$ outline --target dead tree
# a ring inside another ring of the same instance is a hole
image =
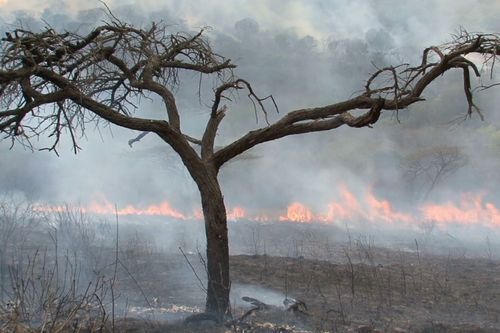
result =
[[[401,162],[402,167],[407,180],[414,190],[419,192],[419,185],[423,190],[423,199],[425,200],[437,185],[453,174],[467,164],[467,156],[463,153],[459,147],[453,146],[439,145],[437,146],[420,149],[404,157]]]
[[[121,21],[110,13],[109,21],[82,36],[71,32],[58,32],[50,28],[37,32],[19,29],[8,32],[2,40],[0,79],[0,131],[6,137],[30,144],[30,139],[42,135],[53,137],[53,144],[46,149],[56,153],[61,136],[66,133],[71,137],[75,153],[79,148],[77,140],[89,122],[106,121],[132,130],[155,133],[178,154],[199,189],[206,230],[208,276],[206,310],[221,320],[229,311],[230,277],[226,210],[218,178],[219,169],[230,160],[257,145],[291,135],[332,130],[344,125],[356,128],[369,127],[377,122],[383,110],[397,112],[423,99],[422,93],[429,84],[449,70],[456,69],[462,71],[469,115],[478,110],[473,101],[469,72],[479,76],[480,72],[474,63],[465,56],[471,53],[483,54],[485,61],[492,62],[500,53],[499,36],[494,34],[470,34],[464,31],[449,44],[425,49],[421,63],[415,66],[404,65],[382,68],[369,77],[363,91],[353,98],[328,105],[290,111],[277,121],[246,133],[233,142],[215,151],[214,142],[220,125],[229,109],[221,108],[221,100],[235,90],[246,91],[254,103],[255,109],[267,115],[267,105],[274,108],[272,97],[262,98],[256,95],[250,83],[233,75],[234,63],[213,51],[202,31],[194,35],[168,32],[166,25],[153,23],[147,29],[137,28]],[[198,139],[187,135],[181,130],[181,114],[173,92],[182,71],[216,76],[220,82],[214,89],[214,95],[204,133]],[[165,115],[163,120],[148,119],[139,116],[140,109],[137,105],[141,97],[155,95],[163,101]],[[196,145],[202,147],[197,154]]]

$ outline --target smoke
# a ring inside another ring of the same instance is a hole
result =
[[[145,26],[152,20],[170,22],[173,31],[182,30],[196,31],[199,27],[212,26],[207,31],[215,49],[238,64],[237,75],[250,81],[260,96],[274,95],[281,114],[274,112],[273,105],[267,104],[271,122],[293,109],[329,104],[347,98],[361,89],[368,75],[378,67],[406,62],[418,62],[424,47],[445,42],[461,26],[473,31],[500,31],[500,24],[494,14],[500,9],[500,4],[494,1],[478,1],[472,7],[468,1],[455,1],[407,3],[389,0],[368,3],[361,1],[245,1],[230,3],[213,0],[213,5],[201,8],[193,1],[169,1],[159,4],[154,1],[118,3],[108,2],[116,15],[136,25]],[[403,207],[417,205],[421,199],[409,189],[401,164],[405,157],[421,149],[438,145],[457,146],[468,157],[468,163],[451,175],[429,194],[429,201],[458,200],[462,192],[485,193],[489,201],[500,203],[495,191],[500,182],[498,173],[500,134],[496,110],[500,97],[496,90],[476,94],[476,101],[487,118],[482,123],[477,116],[465,121],[455,121],[467,111],[460,73],[453,73],[441,79],[424,94],[427,100],[397,114],[386,112],[373,129],[341,128],[332,132],[291,137],[257,147],[224,167],[221,173],[221,181],[228,206],[242,206],[251,211],[282,210],[293,201],[300,201],[320,210],[337,195],[338,184],[343,184],[359,194],[370,188],[378,196]],[[0,141],[0,190],[5,191],[20,191],[33,200],[60,202],[85,202],[103,197],[119,206],[156,203],[166,200],[179,209],[189,212],[200,205],[197,189],[174,152],[152,134],[130,148],[126,142],[138,134],[111,126],[96,130],[90,127],[80,140],[81,152],[73,156],[68,142],[62,143],[60,158],[46,152],[30,152],[17,145],[9,152],[10,141]],[[3,31],[17,24],[33,29],[39,29],[48,23],[57,29],[76,30],[83,33],[106,18],[102,6],[59,1],[42,2],[34,1],[14,4],[9,1],[0,5],[5,11],[1,17]],[[182,115],[184,131],[199,137],[208,115],[213,78],[202,79],[201,103],[198,94],[198,77],[184,75],[180,89],[175,92]],[[253,108],[246,94],[233,95],[234,103],[228,102],[230,111],[217,138],[217,145],[225,145],[250,130],[266,124],[261,113],[256,123]],[[163,116],[161,104],[154,100],[141,102],[139,113],[156,118]],[[36,148],[50,145],[46,138],[39,138]]]

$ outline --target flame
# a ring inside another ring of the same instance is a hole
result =
[[[327,210],[326,214],[320,215],[315,219],[323,223],[332,223],[336,221],[340,221],[353,220],[362,216],[361,211],[360,204],[353,193],[348,190],[344,185],[339,186],[340,200],[330,202],[327,206]]]
[[[286,216],[279,216],[278,219],[280,221],[288,221],[306,223],[310,223],[316,219],[309,208],[298,202],[295,202],[288,206]]]
[[[242,206],[235,206],[227,209],[227,219],[231,221],[248,220],[246,221],[267,222],[276,221],[302,223],[321,223],[328,224],[343,223],[347,221],[415,225],[432,222],[442,226],[449,224],[472,225],[481,225],[491,227],[500,227],[500,209],[491,202],[484,201],[484,195],[470,194],[463,194],[461,200],[457,203],[449,201],[444,203],[426,203],[411,213],[398,211],[388,200],[379,198],[369,189],[364,191],[364,196],[357,196],[345,186],[341,185],[337,191],[337,199],[329,202],[323,212],[316,212],[305,204],[297,201],[290,204],[284,213],[278,213],[260,212],[256,214],[249,213]],[[167,201],[142,207],[128,205],[117,209],[101,195],[99,200],[95,200],[84,206],[79,207],[36,205],[35,210],[45,212],[62,212],[70,208],[77,208],[86,213],[104,215],[113,215],[164,216],[179,220],[203,220],[203,213],[201,209],[195,209],[190,213],[183,212],[176,209]]]
[[[127,205],[125,208],[117,210],[118,215],[139,215],[160,216],[164,216],[171,217],[177,219],[185,220],[188,218],[184,214],[178,211],[171,207],[171,205],[167,202],[163,202],[158,205],[150,205],[142,209],[138,209],[131,205]],[[108,210],[108,214],[113,211]]]
[[[235,207],[233,208],[228,210],[227,213],[227,220],[237,221],[236,220],[244,219],[246,215],[246,213],[244,209],[240,207]]]
[[[411,215],[397,212],[393,209],[391,204],[386,200],[381,200],[375,197],[374,193],[368,192],[366,195],[366,201],[369,207],[369,216],[371,221],[381,221],[390,223],[399,222],[397,221],[408,223],[413,221],[413,217]]]
[[[450,202],[440,205],[429,203],[420,208],[424,218],[428,220],[433,221],[439,224],[457,223],[465,225],[475,225],[480,224],[495,227],[500,227],[500,211],[493,203],[489,202],[483,203],[483,195],[467,193],[462,195],[461,201],[457,204]]]
[[[202,209],[195,209],[193,214],[193,218],[197,220],[203,220],[204,217]]]
[[[103,215],[136,215],[159,216],[164,216],[182,220],[187,220],[189,217],[173,208],[169,202],[165,201],[159,204],[153,204],[143,208],[137,208],[132,205],[127,205],[123,208],[117,208],[112,204],[105,200],[100,201],[93,201],[86,206],[66,206],[58,205],[54,206],[34,205],[34,210],[41,212],[63,212],[69,209],[76,209],[84,213]]]
[[[412,215],[398,212],[392,206],[389,201],[377,198],[371,191],[367,191],[364,202],[360,202],[353,193],[344,186],[339,186],[340,199],[337,201],[332,201],[328,204],[326,213],[322,214],[315,214],[306,206],[298,202],[295,202],[288,206],[286,215],[279,216],[279,221],[286,221],[306,223],[316,222],[327,223],[334,223],[344,221],[357,221],[386,222],[390,223],[401,222],[408,223],[413,221]]]

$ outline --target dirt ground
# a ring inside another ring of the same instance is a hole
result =
[[[251,284],[258,284],[274,290],[283,290],[284,286],[288,289],[288,294],[297,299],[304,301],[307,306],[306,314],[299,314],[305,327],[317,331],[341,332],[365,325],[377,328],[382,331],[441,332],[446,327],[464,328],[469,326],[469,331],[500,331],[500,263],[474,259],[424,258],[419,261],[402,253],[394,253],[395,256],[401,256],[399,263],[373,265],[368,262],[339,264],[333,264],[328,262],[301,259],[240,256],[232,258],[233,281]],[[442,326],[442,330],[432,328]]]
[[[323,227],[269,225],[257,226],[232,225],[231,288],[232,319],[223,327],[217,327],[210,321],[197,316],[204,308],[206,276],[202,251],[204,245],[195,239],[189,244],[187,236],[195,234],[191,229],[182,230],[177,224],[172,230],[164,230],[153,224],[150,228],[155,234],[167,235],[173,240],[170,247],[164,247],[165,243],[144,232],[145,226],[120,229],[120,241],[114,245],[112,228],[109,236],[99,241],[103,234],[101,230],[90,238],[87,225],[73,237],[63,237],[59,231],[60,241],[46,246],[44,232],[31,236],[19,258],[27,258],[24,263],[7,261],[7,277],[0,281],[5,286],[26,285],[29,292],[18,296],[24,302],[8,300],[0,305],[0,323],[6,327],[22,327],[15,332],[50,332],[50,330],[27,329],[52,320],[46,314],[57,316],[64,322],[65,332],[123,332],[127,333],[194,332],[350,332],[482,333],[500,332],[500,253],[488,242],[474,253],[447,238],[441,241],[428,235],[420,240],[412,236],[404,242],[389,241],[392,248],[376,244],[371,237],[349,234],[342,239],[337,229],[333,239],[331,230]],[[86,291],[91,281],[96,288],[83,299],[76,290]],[[66,305],[72,322],[66,322],[60,304]],[[85,320],[94,322],[96,329],[89,331]],[[77,316],[75,310],[89,315],[87,319]],[[31,311],[44,315],[35,321]],[[34,252],[41,261],[35,266]],[[59,253],[59,266],[55,257],[52,253]],[[185,318],[197,318],[186,323]],[[174,237],[174,230],[182,237]],[[92,318],[94,311],[100,315]],[[102,283],[95,286],[96,279]]]
[[[231,257],[232,298],[234,318],[239,318],[253,306],[240,300],[242,296],[253,297],[269,306],[264,309],[255,311],[235,326],[222,329],[211,328],[205,325],[184,327],[179,320],[161,324],[161,315],[154,318],[159,326],[153,326],[162,331],[263,332],[378,332],[496,332],[500,332],[500,262],[496,260],[423,254],[416,252],[393,251],[359,244],[353,245],[343,244],[332,261],[260,255],[239,255]],[[203,267],[195,254],[189,254],[188,259],[201,280],[197,280],[185,258],[178,256],[149,256],[146,262],[135,257],[137,280],[141,285],[145,294],[154,295],[163,301],[158,309],[170,304],[182,304],[195,313],[203,307],[204,297],[201,284],[204,280]],[[285,309],[283,302],[286,297],[302,301],[305,305],[295,311]],[[128,300],[129,304],[141,304],[141,294]],[[129,295],[136,286],[130,285],[130,292],[126,292],[125,283],[122,290]],[[137,274],[145,271],[143,267],[149,267],[148,274]],[[140,332],[131,328],[126,332]]]

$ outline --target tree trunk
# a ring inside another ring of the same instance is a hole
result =
[[[229,295],[230,291],[229,260],[228,233],[226,211],[222,193],[215,172],[207,172],[203,178],[204,181],[198,183],[201,195],[202,205],[205,222],[205,227],[207,243],[207,271],[208,277],[206,307],[206,313],[215,316],[220,323],[227,317],[230,316],[230,308]]]

